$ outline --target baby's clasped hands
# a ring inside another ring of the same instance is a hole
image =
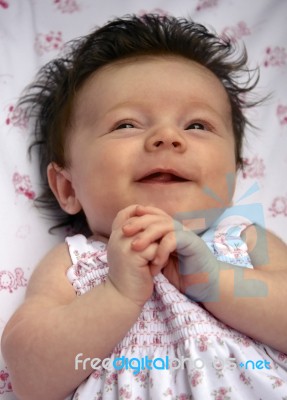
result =
[[[125,208],[118,213],[112,224],[112,231],[109,240],[107,250],[107,255],[109,267],[108,279],[119,292],[133,302],[142,307],[151,296],[154,288],[153,277],[152,271],[150,267],[151,260],[155,259],[158,244],[151,240],[141,249],[134,250],[132,243],[134,238],[129,235],[124,235],[124,227],[127,221],[135,217],[137,205],[132,205]]]
[[[122,231],[126,238],[130,238],[130,243],[132,250],[141,253],[147,249],[153,244],[156,244],[155,253],[155,257],[150,261],[149,265],[152,276],[158,274],[161,270],[168,280],[191,299],[200,302],[215,301],[218,295],[220,263],[215,257],[201,238],[192,231],[185,228],[179,221],[175,220],[162,210],[154,207],[140,205],[135,207],[134,214],[123,224]]]

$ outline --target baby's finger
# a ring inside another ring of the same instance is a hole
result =
[[[154,265],[151,261],[150,267],[150,271],[152,276],[154,277],[160,273],[161,272],[165,265]]]
[[[112,226],[112,230],[116,230],[117,229],[124,224],[125,221],[136,215],[135,213],[138,206],[136,203],[135,205],[131,205],[119,211],[116,216],[113,222]]]
[[[123,224],[122,230],[125,236],[129,237],[134,235],[139,232],[146,230],[147,228],[153,224],[158,224],[165,219],[172,220],[170,216],[156,215],[147,214],[145,215],[129,218],[127,222]]]
[[[177,246],[176,243],[176,236],[174,231],[171,231],[164,236],[158,246],[156,256],[153,261],[154,266],[164,266],[168,259],[171,253],[175,251]]]
[[[174,226],[174,221],[170,218],[166,219],[160,219],[155,221],[146,227],[146,229],[142,231],[133,239],[132,244],[132,248],[137,251],[141,251],[151,243],[161,241],[163,237],[169,233],[174,231],[175,227]]]
[[[139,253],[141,257],[142,257],[148,262],[146,263],[151,263],[152,261],[155,257],[157,252],[158,246],[158,244],[154,243],[152,243],[145,249],[140,253]]]

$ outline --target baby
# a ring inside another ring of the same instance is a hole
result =
[[[243,95],[254,88],[249,78],[243,87],[235,80],[246,68],[247,57],[244,51],[236,60],[232,45],[193,21],[153,15],[140,17],[130,16],[112,21],[87,36],[72,42],[65,55],[45,66],[22,100],[35,120],[33,145],[38,151],[44,190],[38,201],[45,207],[57,213],[60,226],[71,225],[75,234],[51,251],[40,263],[31,277],[25,301],[7,324],[2,339],[2,347],[16,395],[22,400],[99,399],[283,399],[287,392],[286,351],[287,316],[282,305],[287,296],[286,283],[287,247],[279,239],[243,218],[234,218],[231,198],[234,191],[236,170],[242,165],[241,152],[244,129],[247,122],[242,110],[251,105]]]

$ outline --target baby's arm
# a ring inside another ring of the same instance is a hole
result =
[[[271,233],[257,226],[249,226],[245,231],[245,239],[254,269],[244,269],[243,272],[244,281],[240,279],[234,278],[234,269],[221,270],[221,298],[220,302],[215,303],[204,303],[205,307],[218,318],[227,324],[240,331],[282,352],[287,353],[287,342],[286,338],[287,326],[287,315],[286,311],[287,297],[287,246],[277,237]],[[243,284],[242,293],[245,286],[249,292],[253,288],[254,297],[249,297],[247,292],[246,297],[234,296],[234,287],[240,289],[240,284]],[[260,246],[255,246],[260,236],[265,239],[263,242],[264,249]]]
[[[121,225],[127,216],[132,214],[132,209],[119,213],[109,244],[108,256],[111,260],[111,275],[104,284],[97,286],[82,296],[76,296],[74,290],[66,278],[66,272],[71,263],[66,244],[62,244],[49,253],[34,272],[29,284],[25,301],[6,326],[2,339],[2,350],[10,373],[15,394],[22,400],[54,400],[62,400],[90,375],[92,370],[88,362],[85,370],[79,364],[79,369],[75,371],[75,355],[83,353],[81,360],[87,357],[103,359],[108,356],[115,346],[120,342],[137,319],[145,302],[154,288],[151,274],[148,274],[148,259],[154,257],[157,246],[153,244],[140,253],[132,251],[130,244],[131,238],[120,237]]]
[[[75,371],[75,356],[79,353],[83,353],[82,359],[88,357],[106,358],[117,343],[122,339],[138,317],[140,311],[140,307],[118,292],[109,280],[104,284],[96,287],[84,295],[77,297],[65,275],[70,262],[65,244],[61,245],[52,251],[40,264],[33,275],[29,284],[25,302],[15,314],[7,325],[2,338],[2,350],[10,373],[15,394],[22,400],[54,400],[61,400],[80,384],[92,371],[88,363],[87,369],[83,370],[81,365]]]

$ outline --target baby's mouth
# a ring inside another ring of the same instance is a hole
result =
[[[143,177],[138,181],[141,183],[170,183],[187,182],[187,179],[169,172],[155,172]]]

